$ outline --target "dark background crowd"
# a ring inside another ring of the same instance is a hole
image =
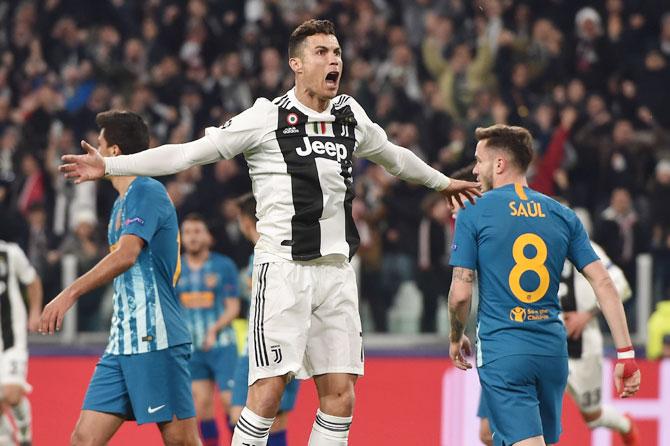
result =
[[[286,62],[286,43],[291,29],[312,16],[334,21],[345,60],[341,91],[354,96],[394,142],[407,148],[447,175],[473,162],[475,127],[501,123],[529,127],[535,139],[536,156],[529,178],[530,186],[548,195],[559,196],[581,212],[594,238],[623,270],[635,290],[637,255],[653,254],[653,293],[655,300],[670,299],[670,5],[667,1],[483,0],[249,0],[19,0],[0,3],[0,237],[21,243],[45,283],[47,301],[60,291],[63,255],[73,254],[82,273],[105,255],[107,218],[116,195],[108,182],[75,186],[56,173],[61,154],[78,152],[80,139],[96,142],[95,114],[111,108],[138,112],[150,126],[152,146],[200,138],[206,126],[216,126],[253,104],[256,97],[274,98],[292,87],[292,75]],[[375,330],[388,330],[388,312],[402,283],[415,282],[424,297],[420,331],[435,332],[438,300],[449,287],[448,257],[453,220],[446,204],[424,188],[399,182],[375,165],[358,160],[354,175],[358,197],[353,208],[363,243],[359,253],[362,300],[368,304]],[[189,170],[163,179],[180,215],[198,211],[210,221],[218,249],[244,267],[252,248],[237,229],[235,198],[251,189],[245,163],[241,158]],[[99,298],[82,299],[79,312],[81,329],[99,329],[107,323],[99,320]],[[629,315],[635,312],[635,297],[628,306]]]

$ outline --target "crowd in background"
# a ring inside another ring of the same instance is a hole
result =
[[[293,77],[286,62],[286,43],[291,29],[312,16],[334,21],[345,60],[341,91],[354,97],[395,143],[404,146],[447,175],[473,162],[475,127],[503,123],[528,127],[534,136],[536,155],[529,178],[531,187],[580,207],[594,238],[623,270],[635,290],[637,255],[651,252],[654,260],[653,298],[670,300],[670,6],[662,0],[608,0],[587,2],[568,0],[248,0],[22,0],[0,4],[0,237],[20,242],[45,283],[47,301],[59,291],[61,260],[65,254],[75,254],[80,273],[88,269],[106,253],[106,225],[115,193],[107,181],[74,186],[57,173],[60,155],[80,151],[79,140],[96,141],[95,114],[110,108],[139,112],[150,126],[152,146],[189,141],[202,136],[205,127],[219,124],[252,105],[256,97],[276,98],[292,87]],[[375,165],[359,160],[355,166],[355,218],[361,235],[360,264],[361,297],[369,306],[374,330],[387,331],[389,309],[402,282],[415,281],[424,297],[420,331],[435,332],[437,302],[449,288],[448,258],[453,221],[449,208],[427,189],[400,182]],[[163,179],[180,216],[199,211],[210,221],[218,249],[244,267],[252,248],[237,229],[235,198],[251,189],[245,162],[240,158],[193,169]],[[81,328],[99,329],[98,298],[83,299],[79,314]]]

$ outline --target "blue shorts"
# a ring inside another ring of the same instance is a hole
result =
[[[207,351],[197,350],[193,351],[189,364],[192,381],[203,380],[215,381],[218,386],[220,391],[231,391],[233,384],[233,375],[238,358],[237,349],[235,343],[227,346],[214,348]]]
[[[243,355],[238,358],[237,365],[235,369],[231,405],[234,406],[245,406],[248,392],[248,383],[249,363],[248,348]],[[280,404],[279,411],[282,412],[290,411],[294,408],[299,387],[299,381],[294,379],[288,383],[284,391]]]
[[[567,357],[557,357],[530,355],[514,355],[497,359],[478,368],[485,407],[480,407],[488,416],[495,445],[501,446],[511,445],[522,440],[537,436],[544,436],[545,442],[553,444],[558,442],[561,431],[561,421],[562,401],[567,382],[568,372],[568,364]]]
[[[191,391],[191,380],[187,362],[191,353],[191,344],[184,344],[165,349],[146,353],[130,355],[118,355],[104,354],[97,364],[85,396],[82,409],[118,415],[128,420],[136,420],[138,424],[168,422],[175,416],[180,420],[196,416]]]

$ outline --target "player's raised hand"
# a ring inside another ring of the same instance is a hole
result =
[[[39,328],[39,333],[53,335],[56,331],[60,331],[63,319],[65,314],[74,303],[75,300],[68,291],[68,289],[65,289],[44,308],[40,321]]]
[[[104,160],[98,150],[85,141],[81,140],[81,146],[86,153],[82,155],[76,155],[68,154],[61,157],[63,164],[59,166],[59,171],[64,173],[65,178],[74,180],[75,184],[98,179],[103,177],[105,173],[105,169]]]
[[[463,335],[459,341],[455,342],[450,342],[450,356],[455,367],[456,367],[462,370],[467,370],[472,368],[472,366],[465,358],[465,356],[470,356],[472,352],[471,344],[467,336]]]
[[[626,359],[624,360],[618,360],[615,366],[614,373],[614,381],[617,392],[621,398],[627,398],[633,396],[639,389],[641,382],[641,373],[634,359]]]
[[[458,206],[464,209],[464,199],[466,199],[475,205],[475,197],[480,197],[481,193],[480,188],[482,183],[472,182],[454,179],[451,179],[451,184],[446,188],[439,192],[448,199],[451,206],[454,210]]]

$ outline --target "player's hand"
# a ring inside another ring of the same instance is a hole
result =
[[[590,312],[582,312],[571,311],[563,313],[564,321],[568,337],[572,339],[578,339],[582,334],[584,329],[593,316]]]
[[[627,398],[633,396],[639,389],[641,382],[641,373],[634,359],[626,359],[624,360],[618,360],[615,366],[614,373],[614,379],[616,390],[621,398]]]
[[[208,351],[209,350],[215,345],[216,341],[217,333],[219,333],[215,330],[209,329],[203,343],[202,347],[204,351]]]
[[[454,179],[451,179],[451,184],[446,188],[439,192],[448,199],[452,209],[456,209],[457,207],[464,208],[464,198],[471,202],[472,204],[476,204],[474,197],[480,197],[481,193],[480,188],[482,183],[472,182]]]
[[[75,299],[67,288],[66,288],[44,308],[39,324],[39,328],[38,331],[44,335],[47,334],[53,335],[56,331],[60,331],[63,319],[65,314],[74,303]]]
[[[39,310],[32,310],[29,312],[28,319],[28,331],[32,333],[38,332],[40,327],[40,318],[41,316]]]
[[[87,154],[79,155],[74,155],[70,154],[61,156],[61,160],[65,163],[59,166],[59,171],[63,173],[66,179],[73,179],[75,184],[98,179],[103,177],[105,173],[105,169],[104,160],[99,151],[88,143],[82,140],[81,146]]]
[[[462,370],[467,370],[472,368],[472,366],[465,358],[465,356],[470,356],[472,352],[471,344],[467,336],[463,335],[459,341],[450,343],[450,356],[455,367],[456,367]]]

